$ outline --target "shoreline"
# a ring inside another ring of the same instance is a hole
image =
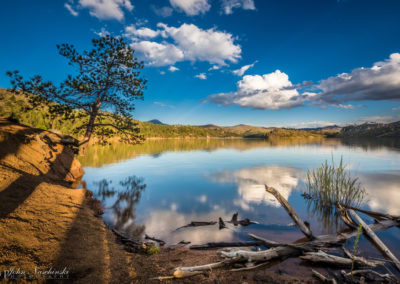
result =
[[[159,254],[151,255],[127,252],[114,234],[99,216],[102,210],[99,201],[91,196],[90,191],[85,189],[73,189],[72,185],[83,176],[83,170],[71,148],[54,142],[57,138],[54,133],[17,124],[4,120],[0,120],[0,177],[2,181],[0,185],[0,197],[2,201],[0,205],[0,279],[29,280],[36,280],[44,282],[50,280],[71,280],[83,283],[158,283],[158,280],[150,281],[154,277],[172,275],[174,267],[201,264],[217,260],[216,250],[196,251],[181,247],[168,246],[162,247]],[[275,273],[275,262],[270,269],[233,273],[226,269],[210,272],[185,279],[173,280],[177,283],[231,283],[238,280],[249,283],[264,281],[271,283],[292,283],[299,279],[306,283],[315,283],[309,276],[282,274]]]

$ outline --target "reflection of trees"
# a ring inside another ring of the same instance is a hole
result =
[[[144,179],[136,176],[130,176],[119,182],[121,188],[115,189],[111,185],[112,181],[104,179],[94,184],[98,184],[98,190],[95,195],[104,202],[108,198],[116,196],[116,200],[111,207],[110,205],[109,210],[112,210],[112,214],[115,219],[113,224],[115,229],[119,231],[123,231],[126,235],[132,238],[138,238],[145,230],[145,225],[139,225],[135,223],[136,216],[135,211],[135,206],[139,201],[141,197],[141,193],[145,190],[146,186],[144,183]]]

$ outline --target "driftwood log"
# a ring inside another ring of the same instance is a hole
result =
[[[337,281],[334,279],[333,278],[331,279],[327,277],[315,270],[312,270],[312,272],[313,276],[320,280],[323,283],[328,283],[337,284]]]
[[[212,221],[208,222],[204,221],[192,221],[192,222],[186,225],[180,227],[174,230],[178,230],[184,228],[190,227],[207,226],[214,225],[218,222]]]
[[[154,237],[151,237],[146,234],[145,235],[145,239],[151,240],[156,242],[159,243],[160,246],[164,246],[166,243],[165,241],[158,239]]]
[[[400,221],[400,215],[393,215],[385,213],[377,212],[363,209],[355,207],[350,205],[346,205],[341,203],[328,203],[328,205],[333,206],[337,206],[340,210],[340,208],[351,209],[365,214],[379,220],[386,219],[388,219]],[[302,196],[306,199],[311,199],[315,201],[318,201],[319,199],[307,193],[303,193]]]
[[[309,226],[306,226],[305,222],[301,220],[293,209],[283,196],[275,189],[266,185],[265,186],[266,191],[272,194],[276,198],[292,219],[300,230],[310,239],[314,239],[314,237],[311,231]]]
[[[340,246],[348,239],[357,235],[357,230],[353,229],[334,235],[326,235],[314,236],[309,226],[298,216],[294,210],[282,195],[278,191],[271,187],[265,186],[267,192],[273,194],[290,216],[297,226],[309,240],[301,243],[285,244],[269,240],[251,234],[248,236],[270,249],[259,251],[250,251],[242,249],[235,250],[231,249],[217,252],[225,260],[215,263],[189,267],[179,267],[175,269],[174,276],[176,278],[186,277],[199,274],[197,272],[204,271],[227,266],[237,263],[246,263],[246,269],[256,268],[272,260],[283,260],[290,257],[299,256],[303,259],[308,260],[312,260],[318,257],[318,262],[333,264],[342,264],[347,267],[353,262],[358,266],[365,267],[375,267],[383,264],[383,261],[375,261],[367,260],[361,257],[357,257],[346,251],[347,258],[330,255],[322,251],[331,248]],[[388,229],[393,226],[400,226],[400,221],[396,218],[390,218],[382,217],[383,220],[370,225],[363,224],[365,230],[371,232]],[[329,279],[322,275],[327,283],[336,283],[334,279]],[[321,274],[317,272],[313,274],[322,281]],[[354,211],[350,211],[357,221],[361,223],[353,214]]]
[[[366,276],[369,278],[368,276],[371,275],[377,276],[382,279],[384,280],[391,281],[396,281],[396,280],[392,275],[388,274],[382,274],[377,272],[370,269],[366,269],[368,270],[354,270],[350,272],[346,273],[346,272],[342,270],[341,272],[344,277],[347,278],[351,278],[358,275]],[[374,278],[373,280],[375,280]]]
[[[219,228],[220,230],[224,228],[226,228],[226,226],[225,222],[233,224],[235,226],[241,225],[242,226],[248,226],[252,224],[259,224],[258,222],[250,220],[251,219],[246,218],[242,220],[238,220],[238,213],[236,212],[229,221],[225,221],[220,217],[219,216],[218,222],[214,221],[193,221],[190,223],[186,225],[180,227],[174,230],[178,230],[184,228],[192,227],[209,226],[214,225],[218,223]]]
[[[351,268],[353,264],[357,267],[375,267],[384,265],[384,262],[380,261],[374,261],[365,259],[360,257],[354,258],[346,258],[328,254],[322,251],[316,252],[306,252],[304,255],[300,256],[301,259],[317,263],[324,263],[329,265],[334,266],[346,267]]]
[[[391,260],[396,268],[400,271],[400,262],[397,258],[389,249],[378,237],[370,228],[358,215],[354,210],[350,209],[349,211],[350,213],[362,226],[366,235],[368,235],[379,248],[383,253],[383,254]]]
[[[203,250],[219,248],[232,247],[243,247],[260,246],[264,245],[264,243],[260,241],[249,241],[247,242],[211,242],[204,244],[198,245],[194,245],[190,246],[190,249]]]

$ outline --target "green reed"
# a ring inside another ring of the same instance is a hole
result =
[[[365,190],[357,177],[352,176],[346,165],[343,162],[343,158],[341,158],[339,164],[336,165],[333,158],[330,164],[326,160],[319,168],[307,171],[307,188],[308,192],[303,195],[308,201],[308,209],[313,213],[318,215],[322,221],[325,227],[330,227],[334,224],[338,225],[338,213],[336,208],[336,204],[339,203],[345,206],[353,206],[358,207],[364,199],[366,194]]]

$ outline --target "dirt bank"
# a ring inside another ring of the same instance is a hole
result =
[[[84,283],[102,283],[113,282],[124,283],[128,279],[135,276],[130,268],[130,256],[116,243],[113,235],[105,227],[101,219],[95,217],[86,200],[84,189],[72,189],[71,185],[78,180],[84,173],[80,164],[74,157],[72,149],[58,144],[53,145],[46,140],[45,135],[56,141],[55,134],[15,124],[5,120],[0,120],[0,279],[5,277],[5,270],[8,270],[8,278],[52,278],[55,271],[65,271],[57,276],[72,279]],[[43,277],[40,272],[46,273],[47,270],[50,275]]]
[[[158,283],[158,280],[149,280],[154,277],[171,275],[175,267],[209,263],[217,260],[216,251],[195,251],[184,248],[163,247],[160,254],[154,255],[133,254],[126,251],[91,208],[91,200],[85,189],[73,189],[73,184],[77,183],[84,173],[80,164],[74,157],[73,150],[67,146],[52,142],[61,140],[60,135],[38,129],[35,129],[0,119],[0,278],[41,279],[61,278],[83,283]],[[181,280],[169,280],[165,283],[305,283],[312,281],[299,275],[289,276],[276,274],[276,265],[269,268],[263,268],[253,271],[233,273],[226,269],[215,270],[203,275]],[[297,264],[293,263],[294,271]]]

